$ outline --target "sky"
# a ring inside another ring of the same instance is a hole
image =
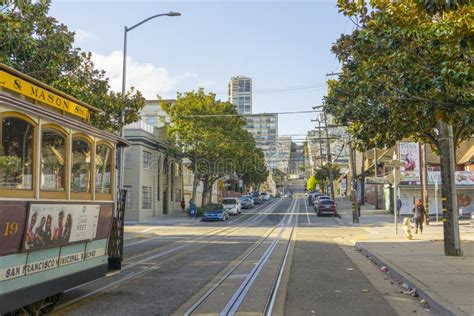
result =
[[[147,98],[154,99],[158,93],[163,98],[174,98],[177,91],[184,92],[202,87],[217,94],[218,99],[227,100],[227,85],[231,76],[242,75],[251,77],[253,82],[253,112],[308,111],[312,106],[320,105],[326,90],[326,74],[339,70],[339,64],[330,50],[332,45],[341,34],[351,32],[353,24],[339,12],[334,0],[282,1],[249,0],[231,1],[226,0],[214,1],[186,0],[164,1],[123,1],[113,0],[90,1],[53,0],[50,14],[76,32],[76,46],[85,51],[91,51],[97,67],[106,71],[114,91],[121,91],[124,26],[131,26],[150,16],[171,11],[180,12],[182,17],[161,17],[151,20],[128,33],[127,64],[127,87],[133,86],[142,91]],[[279,115],[279,135],[302,135],[315,126],[311,121],[315,113]]]

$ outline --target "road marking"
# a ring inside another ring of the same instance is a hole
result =
[[[306,199],[304,199],[304,202],[306,211],[308,224],[312,224],[311,223],[308,210],[307,203]]]

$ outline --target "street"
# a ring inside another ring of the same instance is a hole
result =
[[[341,228],[333,217],[317,217],[302,198],[288,199],[275,199],[224,222],[205,223],[185,218],[181,225],[159,226],[128,226],[124,268],[119,274],[112,275],[66,292],[63,303],[57,308],[56,315],[88,315],[92,314],[115,315],[119,314],[196,315],[238,314],[309,315],[379,314],[392,315],[397,314],[396,308],[412,308],[422,310],[411,297],[404,297],[401,306],[389,304],[384,296],[388,296],[383,283],[390,284],[387,280],[375,288],[370,281],[370,274],[380,274],[375,267],[355,262],[347,255],[344,246],[333,240],[344,234],[357,234],[360,228]],[[365,258],[357,253],[359,261]]]

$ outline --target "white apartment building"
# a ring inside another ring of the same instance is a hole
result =
[[[228,85],[228,92],[229,102],[233,104],[237,109],[239,113],[244,114],[248,114],[252,113],[252,79],[248,77],[242,76],[236,76],[231,78]]]

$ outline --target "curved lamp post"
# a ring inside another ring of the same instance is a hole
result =
[[[175,17],[176,16],[181,16],[181,13],[170,11],[171,12],[160,14],[154,15],[150,17],[145,19],[138,23],[130,27],[124,26],[124,39],[123,62],[122,86],[122,96],[125,97],[126,85],[126,68],[127,46],[127,33],[150,20],[163,16]],[[120,172],[119,185],[119,189],[123,189],[124,160],[124,153],[122,148],[120,158],[120,167],[119,174]],[[124,115],[124,111],[122,111],[120,119],[121,119],[122,126],[120,136],[124,138],[124,122],[125,120]]]
[[[181,15],[181,13],[170,11],[172,12],[162,14],[158,14],[150,17],[136,24],[131,27],[124,26],[124,45],[123,66],[122,87],[122,95],[125,95],[126,81],[126,65],[127,43],[127,33],[132,30],[141,25],[155,18],[157,18],[163,16],[167,16],[172,17]]]

